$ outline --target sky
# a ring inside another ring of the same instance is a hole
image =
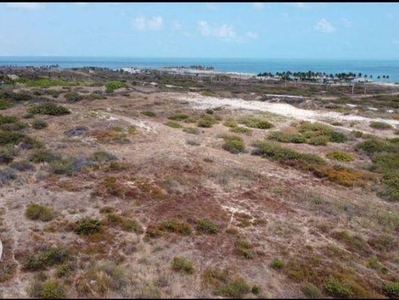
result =
[[[128,3],[99,2],[83,3],[34,3],[4,3],[0,4],[0,56],[76,56],[166,58],[269,58],[362,59],[399,59],[399,3],[358,3],[276,2],[264,2],[214,3],[210,2]]]

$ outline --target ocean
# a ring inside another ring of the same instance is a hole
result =
[[[295,72],[299,71],[304,72],[310,71],[317,72],[324,72],[328,74],[345,73],[351,72],[364,75],[371,76],[373,81],[382,82],[399,83],[399,60],[381,60],[319,59],[275,59],[261,58],[257,59],[251,58],[164,58],[91,57],[76,57],[46,56],[34,57],[0,56],[0,66],[41,66],[58,65],[61,69],[81,67],[103,67],[113,69],[119,69],[124,67],[151,68],[157,69],[165,67],[172,67],[181,66],[188,67],[194,65],[199,65],[207,67],[214,67],[215,71],[244,73],[257,74],[265,72],[270,72],[272,73],[288,71]]]

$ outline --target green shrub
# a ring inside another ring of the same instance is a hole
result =
[[[251,290],[251,292],[255,295],[259,295],[260,291],[260,287],[256,285],[254,285]]]
[[[339,143],[343,143],[347,141],[348,139],[348,137],[344,134],[340,132],[333,131],[330,135],[330,141],[332,142]]]
[[[101,232],[102,228],[101,225],[101,221],[90,217],[84,217],[77,222],[77,227],[76,225],[75,232],[79,235],[89,235],[95,233]]]
[[[302,134],[298,133],[287,133],[280,131],[273,131],[269,133],[268,138],[270,140],[274,140],[279,142],[288,143],[305,143],[307,140]]]
[[[49,124],[45,121],[41,119],[34,119],[33,121],[32,119],[32,124],[31,124],[34,129],[38,129],[39,130],[47,127],[48,125]]]
[[[11,102],[7,100],[0,99],[0,110],[3,110],[7,109],[11,107]]]
[[[282,269],[282,268],[284,265],[282,261],[280,259],[276,258],[277,259],[274,259],[270,266],[274,269]]]
[[[128,86],[124,83],[119,81],[111,81],[106,83],[105,84],[105,85],[107,92],[112,92],[117,89],[125,87],[127,87]]]
[[[33,298],[52,299],[62,299],[67,297],[67,293],[66,290],[62,284],[55,280],[49,280],[38,278],[40,279],[34,279],[32,283],[30,285],[28,291],[29,296]],[[45,281],[43,283],[43,280],[47,280]]]
[[[149,117],[156,117],[156,113],[155,113],[151,111],[142,111],[141,114],[142,114]]]
[[[236,127],[231,127],[229,131],[236,133],[243,133],[249,135],[253,134],[251,129],[240,126],[234,126]]]
[[[327,145],[327,144],[330,140],[330,138],[331,137],[322,135],[320,136],[314,136],[309,139],[309,144],[316,146]]]
[[[26,217],[32,220],[40,220],[45,222],[49,221],[53,219],[53,214],[49,208],[48,207],[32,203],[27,206],[25,213]]]
[[[187,119],[189,116],[185,114],[181,113],[176,113],[168,117],[169,120],[177,121],[181,121]]]
[[[100,151],[95,151],[92,156],[92,159],[97,162],[104,163],[106,162],[118,160],[118,158],[114,155],[110,153],[105,151],[99,150]]]
[[[399,297],[399,282],[391,282],[393,281],[384,283],[382,289],[384,293],[385,294],[389,297]]]
[[[354,159],[352,155],[348,153],[340,151],[336,150],[338,151],[332,151],[327,153],[326,156],[327,158],[339,161],[345,161],[350,162],[348,161],[353,161]]]
[[[162,230],[166,231],[173,232],[186,236],[187,236],[191,235],[192,231],[191,226],[186,222],[179,222],[175,220],[167,220],[169,221],[165,221],[160,224],[159,229]]]
[[[80,101],[83,99],[83,96],[79,95],[79,93],[75,92],[69,92],[64,95],[65,98],[68,103],[72,103]]]
[[[68,109],[62,106],[54,104],[55,103],[42,103],[44,104],[34,105],[29,108],[28,109],[28,113],[35,114],[41,114],[57,116],[69,114],[71,113]]]
[[[53,153],[48,150],[45,150],[39,149],[33,152],[28,156],[28,160],[32,162],[38,163],[47,162],[49,163],[61,159],[61,155]]]
[[[347,284],[343,282],[342,282],[333,276],[329,276],[329,277],[325,285],[325,290],[326,288],[327,293],[333,297],[343,298],[347,298],[352,297],[354,293],[352,288]]]
[[[144,232],[143,231],[142,227],[140,225],[137,220],[133,219],[124,219],[122,222],[121,226],[124,231],[140,233]]]
[[[383,130],[390,129],[394,128],[389,124],[384,122],[372,121],[371,121],[369,125],[371,128]]]
[[[219,285],[214,291],[216,295],[238,299],[243,298],[243,296],[251,291],[251,289],[247,282],[244,279],[240,278],[229,282]]]
[[[22,261],[22,265],[23,269],[29,271],[33,271],[44,270],[54,265],[58,265],[63,263],[69,258],[69,254],[66,248],[61,246],[53,247],[49,246],[42,251],[36,254],[30,254]]]
[[[235,252],[237,255],[246,259],[252,259],[254,256],[253,250],[253,246],[247,240],[243,239],[240,239],[236,241],[235,246]]]
[[[238,125],[237,121],[233,119],[230,118],[228,119],[224,122],[224,125],[227,127],[237,127]]]
[[[182,128],[183,126],[178,123],[174,121],[168,121],[164,123],[164,125],[174,128]]]
[[[197,230],[203,233],[212,234],[214,234],[218,232],[218,228],[216,224],[214,224],[211,220],[207,219],[200,219],[196,221],[196,226]]]
[[[230,153],[237,154],[243,152],[245,149],[245,147],[243,139],[241,137],[233,135],[224,135],[220,136],[224,139],[224,143],[222,146],[223,149],[230,152]]]
[[[187,128],[183,128],[183,131],[187,133],[198,135],[202,132],[201,131],[199,128],[185,127]]]
[[[318,299],[322,298],[322,294],[319,288],[313,284],[309,282],[306,282],[302,287],[301,289],[303,293],[307,298],[312,299]]]
[[[67,297],[67,292],[65,287],[59,282],[56,280],[52,279],[46,281],[41,285],[41,289],[38,296],[43,299],[63,299]]]
[[[193,263],[189,260],[183,257],[174,257],[171,263],[172,269],[181,273],[188,274],[193,274],[194,272],[194,268]]]
[[[197,125],[199,127],[209,128],[213,126],[213,125],[217,123],[217,122],[213,116],[209,115],[204,115],[198,120]]]
[[[248,117],[242,118],[238,122],[244,124],[248,127],[262,129],[269,129],[274,127],[274,125],[268,121],[251,116],[246,116]]]

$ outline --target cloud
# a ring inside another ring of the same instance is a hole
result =
[[[254,2],[253,4],[252,2],[252,6],[257,9],[263,9],[265,7],[265,3],[258,2]]]
[[[137,30],[142,31],[150,30],[155,31],[162,29],[163,23],[163,18],[158,16],[156,17],[149,18],[142,16],[141,17],[137,17],[133,20],[134,26]]]
[[[83,2],[76,2],[72,4],[75,4],[73,5],[80,6],[85,6],[91,3]]]
[[[318,31],[325,33],[332,33],[336,31],[336,28],[324,18],[323,18],[316,24],[315,29]]]
[[[214,26],[210,25],[207,21],[200,20],[197,24],[198,27],[200,32],[203,36],[207,36],[216,37],[224,40],[228,40],[235,39],[236,37],[236,33],[233,29],[233,27],[228,25],[224,24],[218,27],[219,26]]]
[[[213,10],[217,10],[218,9],[218,5],[217,7],[216,3],[207,3],[206,6],[208,9]]]
[[[352,21],[346,18],[341,18],[341,20],[344,26],[348,28],[352,27],[353,23]]]
[[[22,2],[18,3],[5,3],[5,5],[7,8],[23,10],[36,10],[41,8],[45,5],[42,3],[37,3],[33,2],[27,3]]]
[[[295,6],[298,8],[304,8],[306,5],[307,4],[302,2],[298,2],[296,3],[290,3],[290,5]]]
[[[174,20],[172,24],[172,29],[176,31],[178,31],[182,29],[182,26],[179,21]]]
[[[247,37],[252,39],[256,39],[258,38],[258,34],[256,32],[248,31],[246,34]]]

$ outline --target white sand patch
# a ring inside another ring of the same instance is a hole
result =
[[[223,98],[204,96],[197,93],[191,92],[185,95],[178,94],[177,99],[176,100],[196,103],[193,108],[202,109],[213,108],[222,106],[228,109],[242,109],[271,112],[289,117],[310,121],[321,121],[325,120],[342,121],[361,121],[365,122],[376,121],[386,122],[393,126],[399,126],[399,120],[390,120],[378,118],[368,118],[360,116],[347,115],[337,112],[328,112],[308,110],[297,108],[289,104],[283,103],[273,103],[257,101],[249,101],[238,98]]]

